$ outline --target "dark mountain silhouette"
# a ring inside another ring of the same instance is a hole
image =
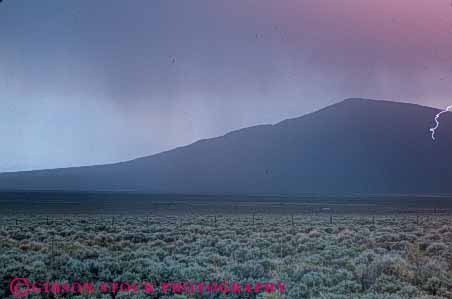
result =
[[[132,191],[166,193],[225,194],[372,194],[452,194],[452,114],[447,113],[441,116],[441,125],[437,132],[437,141],[432,141],[429,130],[434,124],[433,118],[439,110],[412,104],[360,99],[350,99],[298,118],[285,120],[275,125],[262,125],[234,131],[223,136],[199,141],[187,146],[126,162],[108,165],[0,174],[0,189],[31,190]]]

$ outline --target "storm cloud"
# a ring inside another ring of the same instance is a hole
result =
[[[233,0],[223,1],[201,0],[180,1],[172,0],[146,0],[124,1],[114,0],[42,1],[7,0],[0,3],[0,171],[9,171],[95,164],[126,160],[155,153],[204,138],[220,135],[237,128],[266,123],[274,123],[286,118],[298,116],[349,97],[399,100],[437,107],[444,107],[452,102],[452,10],[449,0],[367,0]]]

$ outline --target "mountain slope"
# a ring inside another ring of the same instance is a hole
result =
[[[439,110],[410,104],[359,99],[350,99],[298,118],[286,120],[274,125],[264,125],[238,130],[217,138],[202,140],[189,145],[155,155],[110,165],[0,174],[0,189],[71,190],[127,190],[149,192],[222,194],[227,193],[255,194],[348,193],[380,194],[385,193],[452,193],[452,114],[442,115],[440,128],[437,132],[437,141],[432,141],[429,130],[433,125],[433,117]]]

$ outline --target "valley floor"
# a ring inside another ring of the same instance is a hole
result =
[[[125,281],[150,282],[155,286],[174,281],[237,282],[241,284],[261,282],[285,283],[284,293],[234,294],[169,294],[157,289],[151,294],[100,294],[88,296],[60,293],[58,297],[83,298],[219,298],[333,298],[349,299],[452,298],[452,218],[446,215],[432,214],[411,215],[329,214],[263,214],[257,213],[196,215],[129,215],[71,214],[0,215],[0,298],[12,298],[9,283],[13,277],[25,277],[31,281]],[[32,293],[28,298],[52,298],[45,294]]]

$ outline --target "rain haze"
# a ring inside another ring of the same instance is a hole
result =
[[[69,1],[47,0],[38,1],[4,0],[0,3],[0,172],[97,164],[127,160],[156,153],[205,138],[221,135],[232,130],[257,124],[272,123],[302,115],[349,97],[395,100],[442,108],[452,104],[452,8],[449,0],[277,0],[235,0],[223,1],[201,0],[180,1],[170,0],[135,1],[89,0]]]

